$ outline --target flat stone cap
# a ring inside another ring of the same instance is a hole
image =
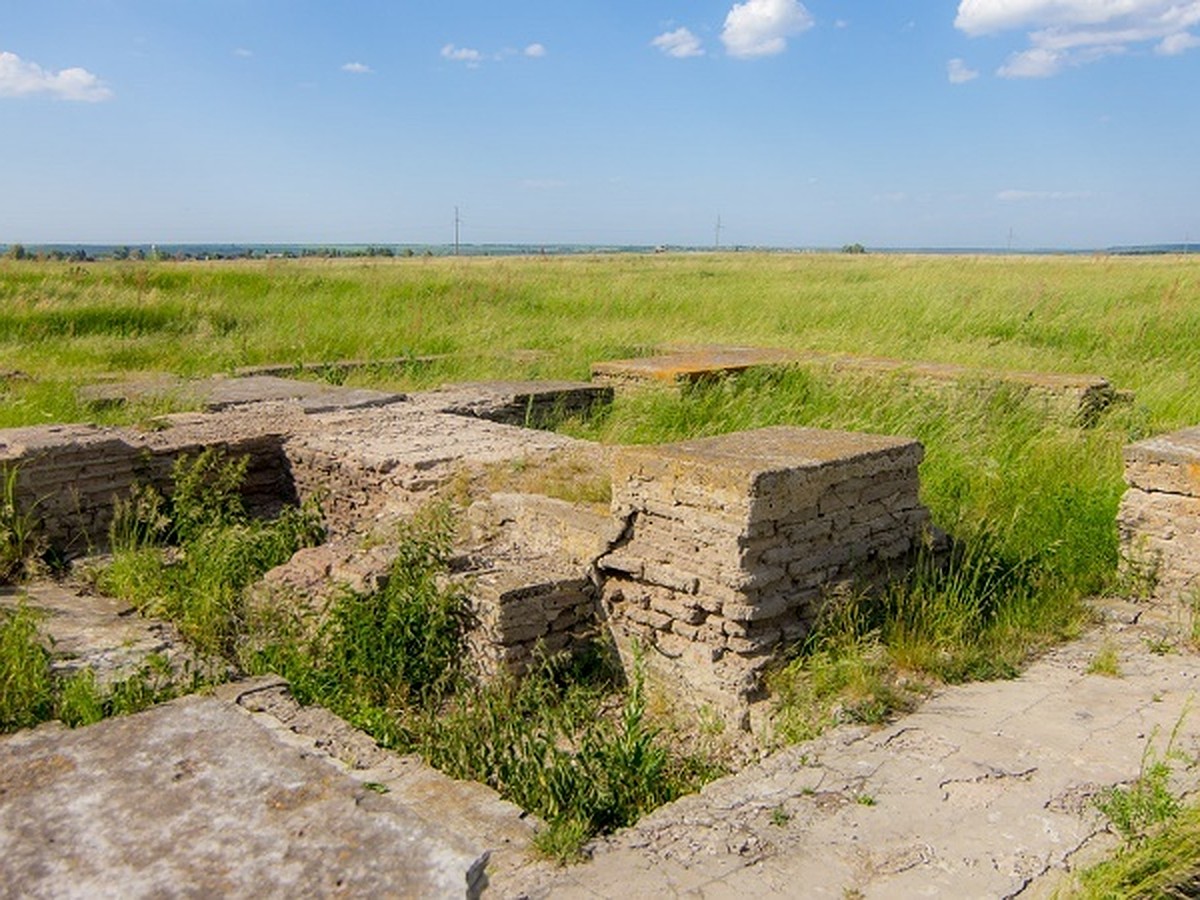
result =
[[[670,444],[622,448],[614,454],[612,469],[614,510],[649,508],[646,504],[680,506],[753,521],[774,515],[782,508],[809,508],[832,486],[855,479],[915,475],[924,451],[919,442],[906,438],[796,427],[780,426]]]
[[[1200,496],[1200,427],[1191,427],[1179,431],[1150,438],[1127,446],[1124,451],[1126,482],[1132,486],[1148,491],[1168,492],[1190,496]]]
[[[715,347],[686,350],[658,356],[607,361],[594,363],[591,368],[593,377],[625,381],[642,381],[672,383],[741,372],[754,367],[785,364],[796,360],[795,352],[770,348]]]
[[[910,438],[792,426],[775,426],[766,428],[661,445],[623,448],[620,452],[625,455],[654,457],[716,467],[752,477],[760,473],[782,470],[815,469],[834,463],[883,454],[914,453],[918,463],[922,454],[921,444]]]

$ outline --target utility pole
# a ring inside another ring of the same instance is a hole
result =
[[[1010,253],[1012,252],[1014,232],[1011,226],[1008,232],[1007,248],[1007,252]]]
[[[459,242],[460,226],[459,207],[455,205],[454,212],[454,255],[459,256],[460,240]]]
[[[715,249],[719,251],[720,247],[720,237],[722,225],[720,215],[718,212],[715,228]]]

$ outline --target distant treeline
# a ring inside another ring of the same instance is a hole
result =
[[[5,246],[2,256],[8,259],[86,262],[104,259],[119,260],[214,260],[317,257],[326,258],[357,257],[412,257],[417,255],[434,256],[434,251],[428,248],[421,250],[412,247],[396,248],[389,246],[339,247],[204,246],[140,245],[91,245],[67,246],[59,245],[27,246],[19,243]]]
[[[667,252],[707,252],[714,248],[693,246],[480,244],[446,245],[379,245],[183,244],[113,245],[91,244],[57,244],[29,245],[14,243],[0,246],[0,258],[15,260],[42,260],[84,262],[99,260],[136,260],[140,261],[329,258],[468,256],[511,256],[662,253]],[[986,255],[1083,255],[1090,254],[1141,255],[1191,254],[1200,252],[1200,243],[1118,246],[1092,250],[1041,248],[1016,251],[994,248],[874,248],[870,251],[891,254]],[[837,248],[824,248],[731,246],[721,249],[725,252],[818,253],[837,252]],[[859,254],[868,251],[860,242],[841,246],[841,253]]]

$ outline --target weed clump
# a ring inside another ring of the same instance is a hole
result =
[[[110,531],[114,561],[97,576],[100,590],[133,602],[143,613],[171,619],[202,653],[229,657],[234,653],[246,617],[244,590],[269,569],[286,561],[299,548],[317,543],[324,535],[316,505],[284,509],[277,519],[266,523],[248,517],[240,492],[249,458],[226,460],[219,450],[209,448],[193,459],[185,456],[176,461],[172,475],[174,488],[168,502],[151,487],[137,487],[126,500],[118,501]]]
[[[49,670],[49,655],[37,639],[36,613],[22,604],[15,610],[0,609],[0,734],[37,724],[52,717],[54,706],[54,687]]]
[[[180,683],[166,658],[153,655],[133,674],[107,685],[99,683],[93,670],[86,668],[67,676],[52,673],[51,656],[38,637],[37,612],[22,604],[14,610],[0,609],[0,733],[7,733],[57,718],[72,728],[90,724],[107,717],[132,713],[200,687],[200,679],[194,676],[189,683]]]
[[[14,583],[29,573],[36,559],[45,548],[37,526],[36,516],[30,511],[22,509],[16,495],[18,471],[15,467],[0,467],[0,584]]]

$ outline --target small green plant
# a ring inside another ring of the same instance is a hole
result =
[[[1180,802],[1169,786],[1171,771],[1170,765],[1164,760],[1148,760],[1137,780],[1128,786],[1108,789],[1096,801],[1097,808],[1107,817],[1118,834],[1128,841],[1138,841],[1147,837],[1155,827],[1170,821],[1180,811]]]
[[[854,795],[855,804],[871,807],[875,806],[877,802],[874,796],[869,794],[860,792]]]
[[[35,559],[45,548],[38,529],[36,517],[32,511],[22,509],[17,497],[18,468],[0,466],[0,584],[11,583],[28,574]]]
[[[1119,661],[1119,650],[1116,644],[1110,639],[1106,639],[1091,659],[1087,668],[1087,673],[1101,675],[1106,677],[1117,678],[1121,677],[1121,673]]]
[[[1117,786],[1104,791],[1095,801],[1097,807],[1110,821],[1115,830],[1128,842],[1142,841],[1163,824],[1169,822],[1181,811],[1180,798],[1172,791],[1169,783],[1172,772],[1170,760],[1183,757],[1175,749],[1175,743],[1188,709],[1186,705],[1173,729],[1161,757],[1154,751],[1152,735],[1143,752],[1139,777],[1127,786]]]
[[[38,639],[36,613],[23,604],[14,610],[0,609],[0,734],[31,726],[52,717],[54,702],[53,682],[49,669],[49,655]]]
[[[784,806],[781,804],[772,808],[770,812],[769,819],[770,823],[777,827],[783,827],[790,821],[791,817]]]

